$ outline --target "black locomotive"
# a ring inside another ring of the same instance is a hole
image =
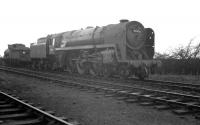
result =
[[[123,77],[128,77],[134,75],[142,79],[148,77],[149,69],[157,65],[158,61],[153,59],[154,53],[154,31],[150,28],[145,28],[140,22],[134,21],[122,20],[117,24],[111,24],[106,26],[100,27],[88,27],[85,29],[69,31],[56,34],[48,35],[47,37],[39,38],[36,43],[32,43],[30,46],[31,67],[35,69],[41,69],[62,70],[72,72],[76,72],[80,74],[90,74],[96,76],[104,76],[106,77],[116,75]]]

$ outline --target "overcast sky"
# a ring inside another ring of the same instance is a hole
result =
[[[196,0],[126,0],[58,0],[1,0],[0,3],[0,55],[2,55],[8,44],[19,43],[23,43],[29,46],[31,42],[36,42],[37,39],[46,35],[65,31],[74,30],[87,27],[88,26],[101,26],[118,23],[120,19],[136,20],[142,23],[146,27],[150,27],[154,29],[155,33],[155,47],[157,52],[163,52],[168,51],[172,48],[176,47],[180,45],[186,45],[193,37],[195,42],[200,42],[200,1]]]

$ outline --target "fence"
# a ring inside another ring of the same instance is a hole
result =
[[[161,60],[162,62],[162,66],[156,69],[155,73],[164,74],[181,74],[190,75],[188,74],[193,75],[199,75],[200,73],[200,59],[163,59]]]

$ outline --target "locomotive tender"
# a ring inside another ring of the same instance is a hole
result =
[[[56,69],[67,70],[71,72],[78,72],[79,74],[83,74],[88,73],[94,75],[101,75],[105,76],[116,75],[127,77],[131,75],[135,75],[140,78],[144,78],[148,76],[148,69],[157,64],[157,60],[153,60],[154,52],[154,31],[150,28],[146,28],[140,23],[136,21],[121,20],[119,24],[111,24],[106,26],[100,27],[89,27],[85,29],[69,31],[57,34],[49,35],[45,37],[38,39],[37,43],[30,45],[31,52],[31,56],[33,67],[38,68]]]
[[[100,27],[88,27],[85,29],[69,31],[56,34],[48,35],[47,37],[39,38],[36,43],[32,43],[30,46],[30,55],[32,68],[36,69],[40,69],[63,70],[71,72],[76,72],[80,74],[90,74],[96,76],[103,76],[107,77],[109,76],[116,75],[124,77],[128,77],[134,75],[142,79],[148,76],[149,69],[157,65],[158,61],[153,60],[154,52],[154,31],[150,28],[145,28],[140,22],[134,21],[122,20],[117,24],[111,24],[106,26]]]
[[[4,56],[3,60],[5,64],[6,62],[6,65],[13,66],[21,66],[25,65],[30,64],[31,59],[30,58],[30,49],[23,44],[11,44],[13,45],[8,45],[8,49],[6,51],[5,49]]]

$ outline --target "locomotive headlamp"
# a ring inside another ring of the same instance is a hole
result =
[[[21,53],[25,55],[27,53],[25,51],[21,51],[23,52]]]

